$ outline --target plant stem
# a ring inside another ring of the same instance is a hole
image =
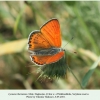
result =
[[[82,90],[83,89],[84,89],[81,84],[79,80],[77,78],[73,72],[68,65],[69,72],[70,71],[79,84]]]

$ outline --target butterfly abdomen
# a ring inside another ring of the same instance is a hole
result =
[[[64,49],[60,48],[53,48],[55,47],[48,49],[44,49],[38,50],[28,51],[32,54],[31,55],[43,56],[48,55],[54,55],[62,51],[64,51]]]

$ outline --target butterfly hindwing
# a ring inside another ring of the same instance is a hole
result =
[[[37,56],[35,55],[31,56],[32,61],[36,64],[39,65],[52,64],[50,63],[56,62],[61,59],[64,55],[64,51],[60,52],[54,55],[41,56]]]

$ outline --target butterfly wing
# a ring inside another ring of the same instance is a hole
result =
[[[64,51],[62,51],[54,55],[40,56],[33,56],[35,55],[31,56],[31,59],[35,64],[40,65],[50,64],[56,62],[61,59],[64,55]]]
[[[28,43],[29,45],[28,49],[31,50],[39,50],[49,48],[51,47],[50,43],[47,41],[43,35],[43,33],[42,35],[40,31],[34,31],[30,33],[29,39]]]
[[[44,37],[45,35],[45,37],[49,42],[52,46],[57,47],[61,47],[61,38],[60,25],[57,19],[52,19],[50,20],[45,24],[42,26],[40,30],[43,35]]]

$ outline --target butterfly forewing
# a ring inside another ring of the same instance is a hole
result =
[[[29,37],[29,43],[28,41],[29,46],[29,50],[39,50],[49,48],[51,47],[50,43],[47,41],[43,35],[44,34],[42,34],[38,31],[34,31],[33,33],[32,31]]]
[[[45,37],[53,47],[61,47],[61,36],[60,29],[60,25],[57,19],[51,19],[51,20],[47,22],[47,23],[42,26],[40,30],[43,35],[44,37],[45,35]]]

